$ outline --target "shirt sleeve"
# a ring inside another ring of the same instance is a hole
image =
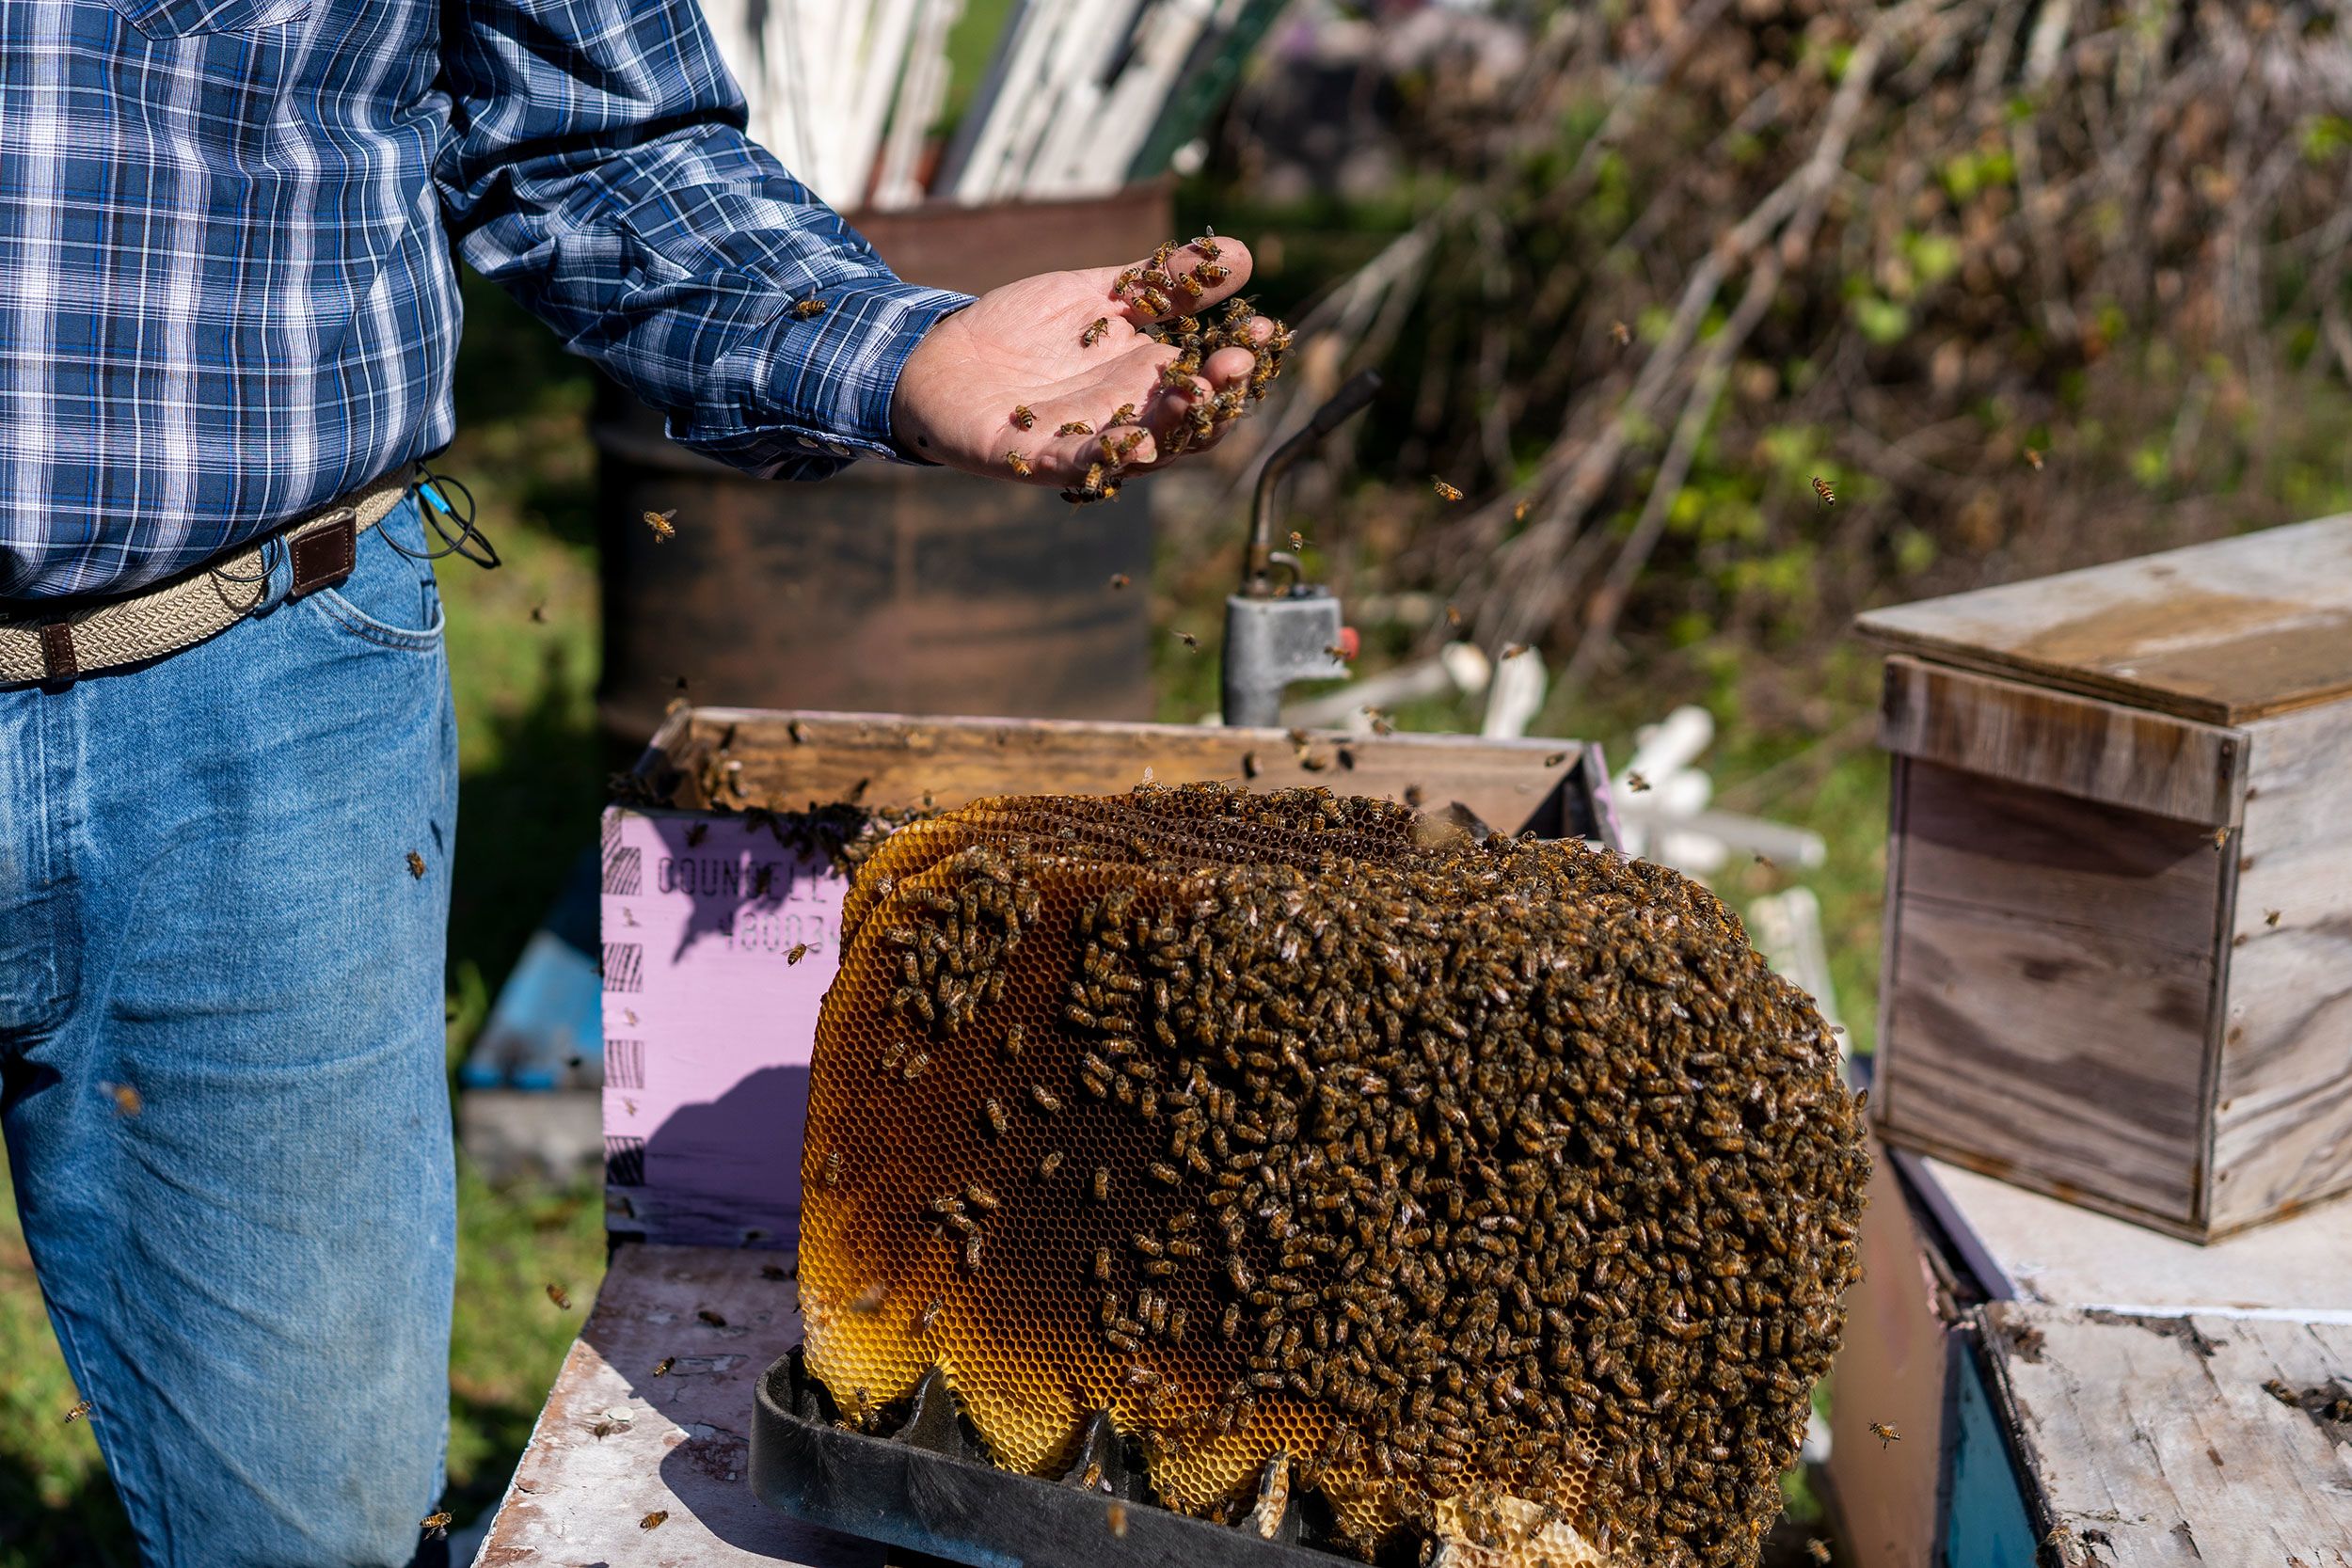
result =
[[[692,0],[455,0],[444,8],[443,69],[454,124],[435,173],[459,254],[652,406],[666,411],[671,437],[738,467],[768,477],[823,478],[858,454],[896,459],[889,409],[901,368],[923,333],[970,296],[900,282],[866,241],[745,134],[746,105]],[[825,309],[804,317],[794,307],[812,298]]]

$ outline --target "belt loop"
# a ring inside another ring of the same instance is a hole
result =
[[[44,666],[44,682],[51,684],[71,684],[79,673],[71,623],[60,621],[44,624],[40,628],[40,641]]]

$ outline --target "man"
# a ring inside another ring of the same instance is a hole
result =
[[[456,777],[440,619],[410,465],[449,439],[458,251],[669,418],[678,439],[756,473],[816,479],[852,455],[932,462],[1004,477],[1017,449],[1036,483],[1079,483],[1093,443],[1053,432],[1134,402],[1158,432],[1251,368],[1247,350],[1223,350],[1186,391],[1158,386],[1161,348],[1104,270],[1031,277],[976,301],[901,281],[742,132],[743,105],[690,0],[0,0],[0,1111],[21,1216],[57,1335],[147,1561],[182,1567],[404,1563],[440,1489],[454,1222],[440,986]],[[1228,243],[1214,304],[1247,280],[1247,251]]]

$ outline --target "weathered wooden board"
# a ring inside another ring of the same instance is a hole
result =
[[[2352,1431],[2280,1402],[2264,1387],[2275,1379],[2291,1391],[2352,1382],[2352,1326],[2218,1316],[2139,1317],[2018,1303],[1993,1303],[1983,1308],[1990,1361],[2045,1530],[2063,1526],[2073,1538],[2059,1537],[2070,1563],[2279,1565],[2338,1568],[2352,1561]]]
[[[1856,622],[1862,634],[1891,649],[1926,655],[1935,660],[2216,724],[2233,724],[2352,695],[2352,515],[2309,522],[2084,570],[1869,612]]]
[[[2243,732],[1927,663],[1899,654],[1885,660],[1880,742],[1890,752],[2072,797],[2214,827],[2236,824],[2243,804],[2248,743]]]
[[[1937,1542],[1948,1328],[1958,1310],[1940,1286],[1890,1162],[1880,1151],[1871,1174],[1860,1243],[1863,1276],[1847,1293],[1845,1331],[1833,1374],[1829,1479],[1843,1535],[1858,1568],[1933,1568]],[[1901,1440],[1883,1444],[1867,1430],[1873,1420],[1895,1426]]]
[[[2202,1229],[2209,1035],[2217,906],[2230,863],[2199,826],[1904,758],[1897,764],[1877,1119],[1889,1140],[2186,1233]]]
[[[2352,1323],[2352,1197],[2316,1206],[2276,1224],[2247,1229],[2204,1245],[2089,1210],[1932,1158],[1924,1164],[1953,1219],[1998,1274],[1986,1286],[2028,1301],[2158,1314],[2189,1310],[2313,1317],[2334,1312]]]
[[[789,1520],[760,1504],[747,1483],[748,1433],[756,1378],[800,1338],[796,1285],[762,1275],[779,1264],[774,1253],[625,1244],[616,1249],[596,1302],[568,1356],[476,1560],[480,1568],[599,1563],[605,1568],[714,1568],[783,1563],[813,1568],[880,1568],[882,1547]],[[650,1530],[642,1522],[658,1511],[668,1516]],[[703,1322],[703,1310],[723,1318],[723,1327]],[[669,1372],[656,1377],[654,1369],[674,1356]],[[615,1409],[631,1418],[617,1424],[606,1413]]]
[[[2229,980],[2220,1037],[2213,1150],[2215,1224],[2227,1228],[2352,1189],[2352,708],[2329,706],[2293,714],[2251,725],[2252,768],[2228,958]]]
[[[785,810],[845,799],[874,805],[950,807],[994,795],[1047,792],[1121,793],[1149,779],[1164,784],[1222,782],[1262,790],[1306,786],[1441,806],[1457,800],[1498,830],[1562,832],[1564,787],[1581,769],[1606,805],[1606,771],[1595,747],[1561,739],[1492,740],[1468,736],[1399,734],[1384,736],[1267,729],[973,718],[915,719],[899,716],[709,708],[683,710],[662,727],[636,777],[667,803],[687,808],[751,804]],[[1613,821],[1600,836],[1614,843]]]

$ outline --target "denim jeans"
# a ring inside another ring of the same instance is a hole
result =
[[[355,573],[340,587],[287,601],[282,549],[265,611],[176,657],[56,689],[0,688],[0,1122],[26,1238],[56,1335],[147,1563],[180,1568],[406,1564],[443,1484],[455,1186],[446,1086],[442,977],[456,787],[453,721],[433,573],[387,543],[422,544],[413,496],[359,542]]]

